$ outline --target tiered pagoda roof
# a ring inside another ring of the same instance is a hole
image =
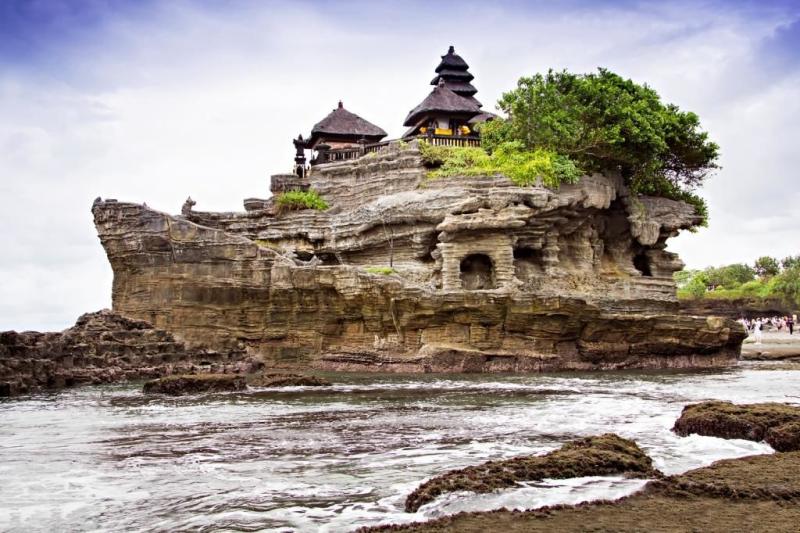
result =
[[[404,126],[416,126],[420,120],[433,114],[440,113],[462,116],[466,118],[470,118],[481,113],[480,105],[475,103],[474,99],[469,99],[461,96],[446,86],[446,82],[442,81],[420,104],[410,111],[404,123]]]
[[[473,96],[477,93],[477,89],[470,83],[475,77],[468,71],[469,67],[465,60],[455,53],[454,46],[450,45],[447,54],[441,56],[441,61],[434,71],[438,74],[434,77],[430,84],[438,86],[443,80],[446,87],[460,96],[473,100],[480,108],[482,104]]]

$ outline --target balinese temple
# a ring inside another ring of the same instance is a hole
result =
[[[482,104],[474,97],[478,90],[470,83],[474,78],[465,60],[455,53],[454,47],[450,46],[447,54],[441,57],[441,63],[435,68],[436,75],[430,83],[435,86],[431,93],[407,115],[404,126],[411,128],[403,135],[404,139],[422,135],[478,137],[473,128],[475,124],[491,119],[494,115],[481,111]]]
[[[332,149],[339,149],[359,146],[359,143],[375,143],[386,137],[387,133],[381,128],[344,108],[340,100],[336,109],[335,109],[312,128],[311,133],[305,144],[307,149],[314,149],[321,144],[326,144]]]
[[[417,137],[424,137],[434,145],[457,146],[480,146],[479,136],[475,128],[476,124],[495,118],[493,114],[481,111],[482,104],[475,98],[477,90],[471,83],[474,78],[465,60],[455,53],[454,46],[450,47],[435,70],[436,75],[431,82],[434,87],[430,94],[408,114],[403,125],[409,128],[402,137],[404,141]],[[309,138],[305,139],[301,136],[293,140],[296,152],[295,159],[295,173],[303,177],[306,172],[306,150],[312,150],[311,165],[355,159],[373,151],[381,150],[387,142],[379,143],[387,134],[384,130],[359,116],[345,109],[340,100],[338,107],[313,127]]]
[[[332,161],[338,159],[350,159],[353,155],[349,151],[361,149],[367,144],[377,142],[384,138],[387,134],[383,129],[344,108],[341,100],[335,109],[312,128],[310,137],[304,140],[301,134],[293,142],[296,150],[295,163],[295,172],[302,176],[305,172],[305,150],[314,150],[318,153],[311,160],[311,165]]]

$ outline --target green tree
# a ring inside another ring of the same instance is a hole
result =
[[[793,265],[775,277],[774,292],[788,301],[794,302],[795,304],[800,305],[800,265]]]
[[[515,89],[504,94],[497,105],[509,116],[508,120],[490,126],[485,147],[490,151],[501,142],[512,140],[521,141],[526,149],[545,148],[570,157],[581,169],[604,171],[617,168],[635,191],[647,194],[690,190],[700,185],[709,173],[717,168],[718,148],[701,129],[697,114],[680,111],[677,106],[662,103],[658,94],[648,86],[637,84],[605,69],[599,69],[597,73],[578,75],[562,71],[520,78]]]
[[[682,289],[701,271],[695,270],[682,270],[674,272],[673,277],[674,280],[678,289]]]
[[[795,256],[787,256],[781,260],[781,265],[783,269],[788,269],[792,268],[796,266],[800,266],[800,254]]]
[[[698,271],[691,277],[683,289],[684,292],[694,298],[702,298],[706,293],[709,282],[705,272]]]
[[[769,256],[762,256],[755,261],[754,266],[755,274],[760,278],[768,278],[777,275],[780,271],[780,267],[777,259]]]
[[[708,268],[704,271],[709,287],[722,287],[727,289],[736,288],[749,281],[755,279],[755,272],[753,268],[746,264],[733,264],[720,267],[712,267]]]

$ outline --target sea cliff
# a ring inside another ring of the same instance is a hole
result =
[[[595,174],[555,190],[539,186],[519,188],[502,175],[430,179],[415,142],[398,144],[356,160],[318,165],[303,179],[293,175],[274,175],[271,192],[314,189],[331,206],[326,210],[283,210],[272,199],[247,199],[244,213],[196,212],[187,204],[181,215],[169,215],[139,204],[97,199],[92,208],[98,233],[114,272],[113,309],[126,316],[146,320],[192,345],[222,350],[240,346],[272,367],[394,371],[481,372],[697,367],[723,366],[736,361],[745,332],[728,318],[681,314],[671,273],[683,267],[677,256],[665,250],[667,240],[701,221],[689,204],[661,198],[631,196],[619,176]]]

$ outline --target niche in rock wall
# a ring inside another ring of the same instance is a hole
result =
[[[329,253],[322,253],[317,255],[322,264],[322,265],[329,266],[340,265],[341,263],[335,254]]]
[[[649,260],[645,253],[643,252],[634,256],[633,261],[634,267],[644,276],[651,277],[652,273]]]
[[[314,253],[312,252],[296,250],[295,255],[298,260],[306,262],[311,261],[314,257]]]
[[[542,250],[529,247],[520,247],[514,249],[513,253],[515,272],[516,277],[523,282],[527,282],[543,273],[543,259]]]
[[[462,288],[466,290],[483,290],[495,288],[494,273],[493,265],[491,259],[486,254],[473,254],[464,258],[460,264],[460,275]]]

